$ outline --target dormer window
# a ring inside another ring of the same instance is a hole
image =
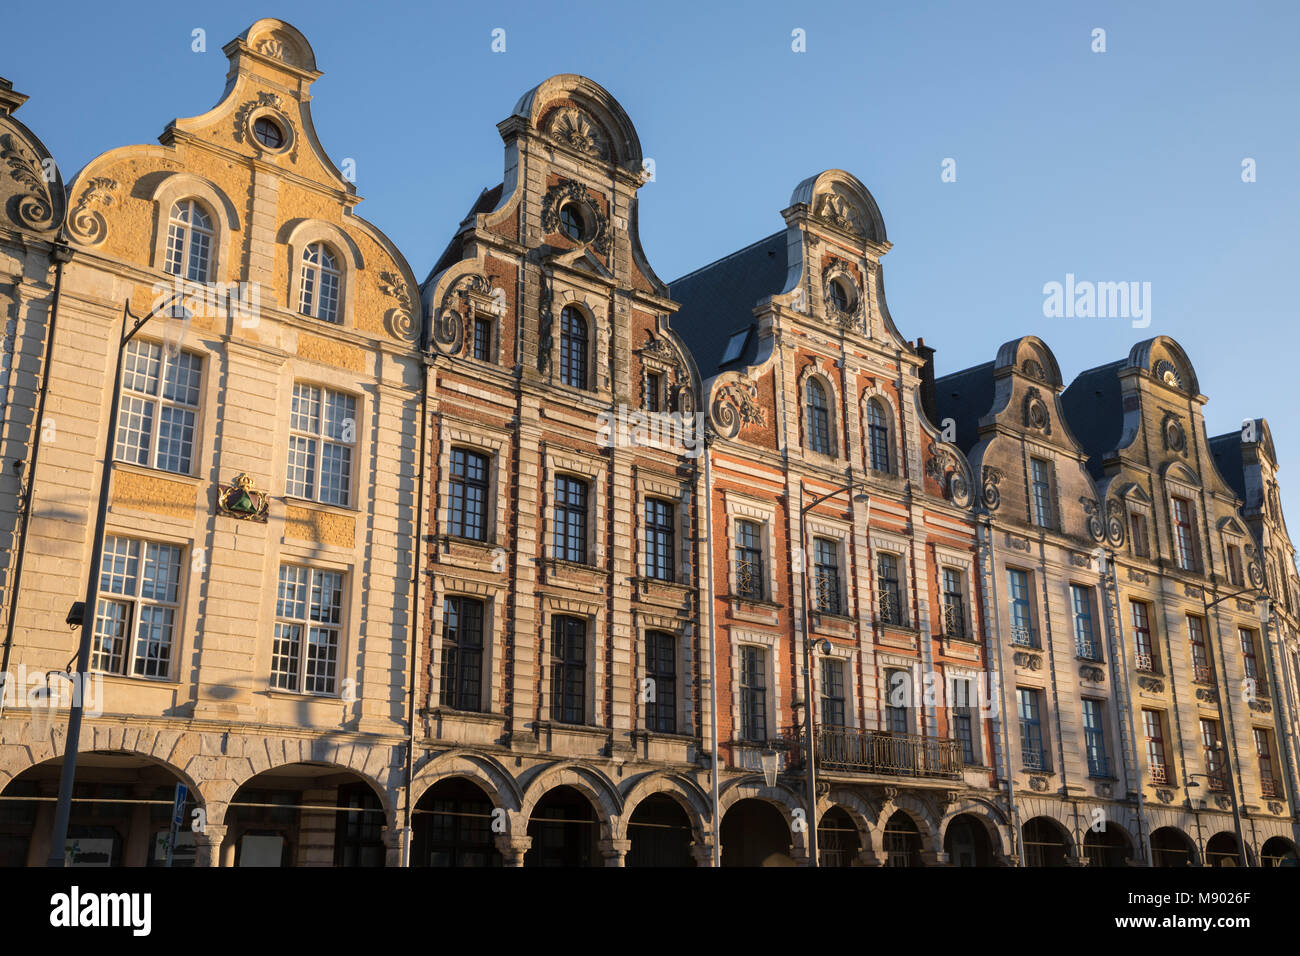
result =
[[[1050,466],[1046,460],[1032,458],[1031,465],[1033,520],[1035,525],[1045,528],[1053,528],[1053,507],[1051,489]]]
[[[571,202],[565,204],[560,211],[560,228],[562,233],[570,239],[576,242],[582,242],[585,232],[585,221],[576,204]]]
[[[845,313],[849,312],[852,304],[851,298],[843,283],[837,280],[833,280],[829,285],[830,300],[833,308],[838,312]]]
[[[300,292],[300,313],[338,324],[341,272],[336,257],[325,243],[316,242],[309,245],[304,249],[302,264]]]

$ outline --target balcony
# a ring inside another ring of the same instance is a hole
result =
[[[1156,784],[1167,785],[1171,782],[1170,774],[1167,766],[1162,764],[1152,764],[1150,767],[1150,775],[1152,783]]]
[[[737,597],[748,600],[762,600],[764,591],[763,582],[762,566],[761,562],[738,559],[735,567]]]
[[[963,767],[959,740],[943,738],[927,738],[916,735],[838,727],[818,727],[815,732],[816,761],[819,770],[897,776],[960,779]],[[802,730],[791,729],[787,733],[791,768],[802,766],[805,750]]]
[[[1137,671],[1150,674],[1159,674],[1153,657],[1150,653],[1137,652],[1135,655],[1135,666]]]
[[[1016,646],[1031,648],[1038,648],[1036,636],[1031,626],[1023,624],[1010,624],[1011,643]]]
[[[1101,661],[1100,647],[1098,643],[1091,639],[1076,638],[1076,656],[1080,659],[1090,661]]]
[[[1207,664],[1193,664],[1193,679],[1195,683],[1211,684],[1215,683],[1213,667]]]
[[[1280,782],[1276,779],[1271,777],[1261,777],[1261,794],[1266,798],[1272,798],[1276,799],[1282,797],[1282,790]]]
[[[1221,770],[1211,768],[1207,773],[1207,789],[1211,792],[1227,792],[1229,787],[1228,778],[1227,773]]]
[[[842,614],[841,594],[839,576],[834,571],[818,568],[815,579],[816,586],[815,591],[816,607],[819,612],[834,615]]]
[[[1109,760],[1107,756],[1103,754],[1090,754],[1088,757],[1088,777],[1095,779],[1111,779]]]

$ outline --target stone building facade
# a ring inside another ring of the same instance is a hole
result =
[[[163,865],[175,784],[187,786],[190,817],[173,857],[200,865],[797,865],[835,865],[1294,864],[1300,583],[1277,496],[1276,457],[1266,422],[1207,440],[1195,372],[1176,342],[1161,336],[1066,386],[1048,345],[1032,335],[1003,345],[993,362],[934,381],[934,350],[904,338],[886,306],[881,259],[891,249],[877,202],[851,173],[830,169],[797,185],[777,233],[669,284],[657,278],[637,239],[644,161],[635,126],[611,94],[584,76],[557,74],[523,95],[498,129],[506,149],[502,183],[478,196],[422,284],[384,234],[353,213],[360,197],[317,141],[308,108],[316,58],[292,25],[268,18],[228,43],[228,84],[216,108],[166,127],[157,145],[112,149],[65,182],[43,144],[12,115],[25,98],[0,81],[0,306],[4,312],[0,442],[0,581],[6,638],[0,717],[0,864],[41,864],[48,856],[78,638],[76,602],[94,635],[69,840],[72,863]],[[108,458],[103,541],[95,539],[98,491]]]

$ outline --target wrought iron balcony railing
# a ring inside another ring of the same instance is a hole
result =
[[[945,604],[942,609],[942,623],[944,637],[955,640],[968,640],[965,612],[961,605]]]
[[[1032,626],[1023,624],[1010,624],[1011,643],[1016,646],[1032,648],[1038,648],[1036,635],[1033,630]]]
[[[1193,680],[1199,683],[1214,684],[1214,671],[1211,665],[1205,664],[1193,664]]]
[[[1089,661],[1101,661],[1100,648],[1099,643],[1092,639],[1076,638],[1076,654],[1078,658]]]
[[[1210,792],[1227,792],[1229,784],[1227,773],[1220,769],[1212,768],[1207,772],[1207,787]]]
[[[1046,754],[1041,750],[1037,750],[1030,748],[1022,748],[1022,762],[1026,770],[1044,771],[1048,767]]]
[[[898,596],[888,591],[884,591],[879,597],[879,620],[884,624],[904,627],[908,626],[906,610]]]
[[[1163,764],[1152,764],[1150,767],[1150,776],[1153,783],[1166,785],[1170,783],[1170,776],[1167,766]]]
[[[1137,652],[1135,655],[1135,664],[1137,671],[1152,674],[1158,673],[1153,656],[1149,653]]]
[[[1109,760],[1107,755],[1101,754],[1090,754],[1088,758],[1088,765],[1089,769],[1088,774],[1090,778],[1108,779],[1110,775]]]
[[[1261,792],[1264,797],[1269,798],[1278,798],[1282,796],[1280,783],[1276,778],[1268,777],[1263,777],[1261,780]]]
[[[959,741],[955,739],[922,737],[917,735],[839,727],[821,726],[814,730],[815,754],[819,770],[854,772],[894,776],[960,778],[963,766]],[[790,764],[792,768],[801,767],[805,758],[803,730],[791,728],[788,732]]]
[[[762,567],[760,562],[738,559],[736,563],[736,579],[738,596],[745,599],[754,600],[762,600],[763,594]]]
[[[831,570],[819,568],[816,573],[816,607],[819,612],[828,614],[837,615],[842,614],[841,593],[838,573]]]

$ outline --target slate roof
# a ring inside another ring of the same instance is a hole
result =
[[[671,326],[692,351],[701,375],[705,380],[721,369],[720,362],[733,333],[756,326],[752,310],[761,299],[779,293],[784,289],[787,271],[786,231],[782,230],[669,283],[669,297],[681,304],[681,309],[672,317]],[[724,366],[729,369],[752,364],[757,354],[757,336],[751,333],[740,357]]]
[[[437,275],[463,258],[463,230],[459,228],[429,274],[429,278]],[[484,188],[471,206],[462,223],[478,214],[489,212],[495,208],[501,197],[504,183],[491,188]]]
[[[1241,440],[1242,434],[1239,430],[1209,438],[1209,446],[1219,473],[1243,502],[1249,500],[1246,493],[1245,477],[1241,452]]]
[[[978,421],[991,410],[994,393],[994,362],[990,361],[935,379],[935,393],[939,424],[946,418],[953,418],[957,424],[956,444],[967,456],[978,440]]]
[[[1087,468],[1096,480],[1103,477],[1102,456],[1116,448],[1122,435],[1123,425],[1122,398],[1119,373],[1129,360],[1123,359],[1081,372],[1061,395],[1061,404],[1070,429],[1088,455]]]

